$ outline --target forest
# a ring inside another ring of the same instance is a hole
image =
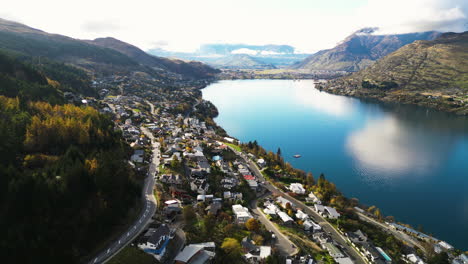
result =
[[[0,229],[2,233],[0,240],[0,256],[3,263],[78,263],[118,226],[127,215],[130,209],[136,207],[141,187],[132,170],[126,162],[129,154],[128,146],[122,141],[119,133],[114,130],[113,122],[94,108],[64,104],[60,83],[56,81],[51,86],[49,77],[18,60],[0,54],[0,147]]]

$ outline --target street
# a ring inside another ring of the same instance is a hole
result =
[[[146,127],[141,127],[143,133],[151,139],[153,151],[152,152],[152,159],[144,184],[142,192],[142,202],[144,203],[143,210],[137,220],[115,241],[89,262],[89,264],[104,263],[106,262],[126,246],[136,237],[142,232],[150,221],[156,210],[157,206],[153,193],[154,181],[154,176],[159,166],[159,143],[156,142],[151,132]]]
[[[334,241],[336,241],[355,263],[363,264],[367,263],[360,254],[352,247],[348,244],[343,236],[321,216],[309,207],[302,202],[290,196],[282,191],[271,184],[264,178],[257,165],[251,160],[242,153],[236,151],[232,149],[236,154],[240,156],[249,164],[249,168],[261,182],[265,182],[264,187],[274,194],[280,195],[294,203],[296,206],[312,217],[312,219],[320,225],[324,231],[330,235]]]

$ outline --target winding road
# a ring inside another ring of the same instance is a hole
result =
[[[119,252],[143,231],[156,211],[157,205],[153,192],[154,182],[154,177],[158,169],[160,157],[159,144],[155,139],[151,132],[145,127],[141,127],[142,132],[149,138],[151,139],[152,145],[152,158],[147,175],[145,179],[142,194],[143,209],[138,218],[123,234],[89,262],[87,263],[90,264],[105,263]]]

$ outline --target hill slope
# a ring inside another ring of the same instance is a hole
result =
[[[367,97],[373,97],[393,101],[397,100],[412,103],[418,103],[435,106],[448,105],[440,108],[452,108],[461,113],[464,108],[468,109],[468,32],[462,33],[444,33],[438,39],[430,41],[418,41],[405,46],[381,59],[371,66],[361,71],[340,79],[330,82],[324,89],[336,93]]]
[[[132,45],[114,38],[109,37],[107,38],[99,38],[86,42],[115,50],[126,55],[139,63],[150,67],[169,71],[193,78],[211,78],[220,71],[215,69],[214,69],[202,63],[193,61],[187,62],[180,60],[175,60],[151,55]]]
[[[373,28],[366,28],[358,31],[349,36],[334,48],[326,50],[322,50],[308,57],[301,62],[292,66],[294,69],[313,70],[346,71],[355,72],[367,67],[375,61],[405,45],[413,42],[416,40],[431,40],[436,38],[441,33],[430,31],[431,32],[414,33],[394,35],[373,35],[377,29]]]
[[[39,65],[44,58],[72,65],[84,70],[92,74],[112,75],[117,73],[126,75],[130,75],[135,72],[144,72],[162,82],[167,83],[181,79],[206,78],[212,78],[216,71],[205,65],[198,63],[188,63],[181,61],[174,61],[162,58],[156,58],[146,54],[137,48],[129,44],[113,39],[105,39],[97,42],[79,40],[56,34],[52,34],[11,21],[0,19],[0,49],[7,51],[19,57],[28,57],[29,60]]]
[[[112,121],[93,108],[70,105],[63,105],[64,100],[56,84],[49,84],[49,78],[29,65],[0,53],[0,155],[0,229],[2,233],[0,240],[0,255],[4,263],[36,263],[38,259],[46,263],[77,263],[107,237],[116,228],[121,225],[126,215],[137,203],[141,188],[126,160],[128,153],[119,133],[114,131]]]
[[[275,66],[264,62],[259,59],[253,57],[245,54],[235,54],[229,56],[218,59],[210,63],[212,65],[216,67],[224,68],[229,69],[275,69]]]

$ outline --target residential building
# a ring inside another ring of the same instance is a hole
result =
[[[248,209],[248,208],[241,206],[243,205],[235,204],[237,205],[232,205],[232,209],[235,215],[236,221],[239,224],[243,224],[248,220],[251,218],[253,218]]]
[[[163,257],[166,251],[166,247],[171,239],[171,231],[167,225],[163,224],[157,230],[148,231],[152,233],[145,243],[138,244],[138,247],[143,250],[143,251],[152,255],[159,260]]]
[[[293,192],[297,194],[305,194],[305,190],[302,185],[301,183],[291,183],[289,187],[289,189]]]

